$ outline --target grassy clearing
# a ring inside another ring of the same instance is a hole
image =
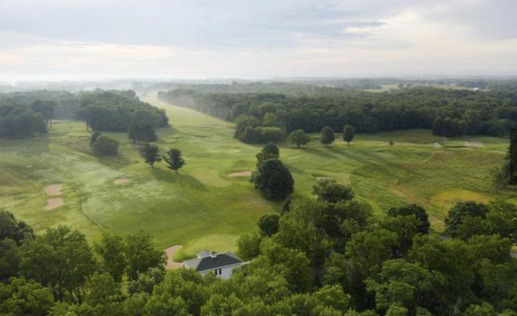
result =
[[[35,227],[38,231],[60,224],[66,224],[81,230],[93,241],[97,240],[103,231],[125,234],[142,230],[152,233],[160,247],[165,248],[175,244],[185,245],[175,258],[180,259],[192,256],[201,249],[220,251],[235,249],[235,240],[242,233],[253,229],[258,218],[264,213],[278,211],[281,205],[265,201],[254,191],[247,177],[228,177],[232,173],[255,169],[255,154],[261,146],[250,146],[232,139],[234,125],[188,109],[171,106],[152,99],[146,101],[167,109],[173,128],[158,129],[158,146],[163,149],[174,147],[181,149],[188,164],[176,176],[161,163],[153,170],[139,158],[138,147],[129,142],[124,133],[106,133],[120,141],[119,156],[111,158],[99,158],[91,155],[88,144],[89,134],[81,122],[64,122],[55,124],[48,137],[25,140],[0,140],[0,205]],[[448,209],[456,202],[462,200],[474,200],[486,202],[494,198],[512,199],[512,192],[495,192],[490,183],[490,168],[500,164],[507,147],[507,140],[488,137],[472,137],[445,141],[426,130],[408,131],[361,135],[349,146],[340,140],[328,149],[318,143],[318,135],[312,135],[314,140],[305,149],[297,149],[286,144],[281,147],[281,159],[291,170],[295,179],[295,197],[310,195],[312,186],[319,177],[329,177],[346,184],[351,184],[360,200],[370,203],[377,214],[383,214],[390,207],[408,202],[421,204],[429,211],[434,229],[442,229],[442,221]],[[49,197],[43,192],[46,185],[62,183],[61,197],[65,205],[53,210],[43,211]],[[123,178],[131,180],[117,186],[114,181]],[[481,142],[484,146],[470,147],[471,142]],[[441,142],[443,147],[434,147],[435,142]]]

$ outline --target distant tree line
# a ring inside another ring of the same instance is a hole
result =
[[[351,89],[330,89],[333,93],[282,94],[274,93],[206,93],[200,88],[193,87],[189,89],[179,89],[159,93],[159,99],[207,113],[213,116],[237,123],[235,137],[245,142],[256,143],[281,140],[287,134],[300,129],[306,132],[319,132],[325,125],[341,133],[346,125],[354,126],[356,132],[361,133],[417,128],[432,129],[434,134],[444,136],[454,136],[476,134],[499,136],[507,135],[509,128],[517,125],[517,95],[511,90],[486,91],[452,90],[429,88],[408,88],[386,92],[369,92]]]
[[[79,92],[74,94],[61,91],[42,91],[19,92],[4,94],[0,94],[0,137],[9,137],[16,138],[31,137],[38,133],[46,133],[46,126],[52,126],[52,119],[77,119],[85,121],[87,128],[96,131],[129,132],[129,138],[135,142],[147,142],[156,140],[155,128],[163,127],[168,125],[168,118],[164,110],[159,109],[139,100],[134,91],[102,90]]]
[[[159,109],[141,101],[136,96],[133,90],[121,91],[112,90],[108,91],[98,90],[90,92],[84,92],[79,95],[80,101],[80,105],[77,111],[77,118],[81,120],[85,121],[87,128],[97,131],[127,132],[131,125],[148,126],[153,128],[164,127],[168,125],[168,119],[164,110]]]
[[[32,137],[36,134],[43,134],[47,133],[47,127],[46,120],[41,113],[34,112],[31,108],[21,105],[0,105],[0,138],[28,138]]]
[[[69,92],[63,91],[37,90],[36,91],[14,92],[12,93],[0,94],[0,105],[22,105],[30,108],[37,112],[46,112],[42,114],[44,118],[49,124],[51,119],[75,119],[77,110],[79,107],[79,99],[78,94],[74,94]]]

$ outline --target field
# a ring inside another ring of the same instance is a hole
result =
[[[153,169],[140,158],[137,146],[131,144],[124,133],[105,133],[120,141],[119,156],[111,158],[99,158],[92,155],[89,148],[89,133],[82,122],[60,122],[55,124],[48,136],[33,139],[0,141],[0,208],[10,211],[39,230],[64,223],[80,230],[94,243],[104,231],[124,234],[143,230],[153,235],[158,246],[164,248],[177,244],[185,246],[177,255],[177,259],[193,256],[200,249],[220,251],[235,249],[235,241],[241,233],[251,230],[262,213],[279,211],[280,204],[267,202],[254,190],[247,177],[236,177],[231,174],[254,169],[259,146],[250,146],[232,139],[234,125],[188,109],[171,106],[150,98],[144,100],[167,110],[172,127],[158,130],[159,137],[158,146],[164,150],[173,147],[181,149],[187,163],[177,176],[160,163]],[[434,136],[427,129],[376,134],[358,135],[351,145],[338,141],[328,148],[320,146],[317,134],[307,148],[297,149],[287,144],[281,145],[281,159],[290,169],[295,179],[295,197],[309,196],[313,185],[319,177],[330,177],[342,183],[352,185],[359,200],[369,203],[380,217],[390,207],[408,202],[420,204],[430,213],[433,226],[437,231],[443,229],[443,219],[448,209],[457,201],[472,200],[487,202],[495,198],[511,199],[512,191],[494,191],[490,178],[490,170],[501,163],[507,148],[507,140],[488,137],[474,137],[444,140]],[[49,197],[44,189],[53,184],[61,184],[61,193]],[[62,201],[63,205],[49,210],[44,210],[50,198]]]

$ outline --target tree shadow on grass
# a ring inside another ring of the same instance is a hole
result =
[[[177,174],[172,171],[155,168],[151,170],[153,175],[157,180],[173,184],[176,183],[183,187],[188,187],[195,190],[204,192],[208,191],[207,187],[201,182],[195,178],[189,175],[179,173]]]
[[[169,125],[169,126],[156,129],[156,132],[158,136],[158,139],[163,141],[166,140],[172,139],[172,138],[181,136],[181,135],[177,129],[171,125]]]
[[[295,167],[292,165],[287,165],[286,163],[286,165],[290,172],[302,175],[304,174],[308,174],[305,171],[299,168]]]
[[[328,147],[330,148],[323,148],[320,150],[312,148],[306,148],[302,150],[306,152],[317,156],[318,156],[329,159],[336,159],[335,155],[328,151],[329,150],[333,147]]]

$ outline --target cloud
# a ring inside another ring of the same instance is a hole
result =
[[[266,0],[260,1],[214,0],[146,0],[127,1],[117,0],[38,0],[0,1],[0,74],[5,76],[37,73],[48,74],[131,76],[210,77],[224,76],[239,77],[341,76],[356,75],[436,73],[441,74],[512,74],[517,67],[517,29],[511,25],[517,8],[517,2],[510,0],[445,0],[425,1],[393,0],[389,1],[371,0],[356,1],[328,0]]]

